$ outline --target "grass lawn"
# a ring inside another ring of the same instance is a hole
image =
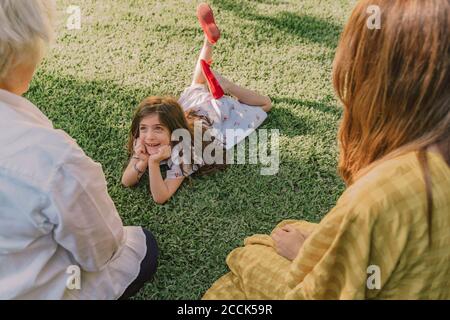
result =
[[[110,192],[125,225],[141,225],[153,231],[159,242],[161,252],[159,270],[154,282],[146,285],[137,298],[144,299],[198,299],[218,277],[227,272],[225,258],[231,250],[243,244],[244,238],[256,233],[269,233],[278,222],[285,219],[305,219],[316,223],[330,210],[345,187],[336,172],[338,150],[336,136],[341,110],[334,96],[331,83],[332,62],[339,35],[355,0],[268,0],[248,1],[210,0],[223,35],[215,50],[214,68],[237,83],[271,95],[275,107],[261,128],[280,129],[280,169],[276,176],[260,176],[261,165],[236,165],[212,176],[192,179],[192,184],[186,183],[165,206],[156,205],[149,194],[148,184],[145,179],[134,189],[124,189],[120,182],[122,170],[127,160],[125,145],[133,111],[141,99],[149,95],[179,95],[191,81],[192,71],[204,37],[194,14],[198,1],[178,0],[160,1],[138,0],[58,0],[57,40],[38,72],[27,95],[53,122],[55,126],[68,132],[93,160],[102,163]],[[82,13],[82,30],[67,30],[68,5],[79,5]]]

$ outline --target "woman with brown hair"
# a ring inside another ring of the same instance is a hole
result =
[[[422,1],[362,0],[356,6],[342,35],[334,62],[333,81],[336,92],[344,107],[344,114],[339,133],[340,151],[339,170],[348,187],[334,207],[318,225],[302,221],[284,221],[269,235],[256,235],[245,240],[245,246],[234,250],[226,259],[231,272],[221,278],[205,293],[205,299],[450,299],[450,153],[450,94],[448,87],[450,80],[450,2],[438,0]],[[366,26],[368,6],[377,5],[381,11],[381,29],[371,29]]]

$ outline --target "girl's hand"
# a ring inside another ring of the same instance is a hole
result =
[[[291,261],[295,259],[301,247],[309,234],[305,234],[291,225],[287,225],[275,230],[272,235],[272,239],[274,240],[277,253]]]
[[[159,164],[160,162],[169,158],[170,158],[171,154],[171,147],[168,145],[164,145],[166,146],[161,146],[158,151],[158,152],[149,156],[148,161],[150,163],[155,163]]]
[[[144,162],[146,163],[148,162],[149,154],[148,154],[144,144],[141,142],[139,138],[136,138],[134,142],[134,157],[138,158],[139,160]]]

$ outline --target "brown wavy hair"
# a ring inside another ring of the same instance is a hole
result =
[[[174,98],[170,97],[151,96],[146,98],[140,103],[135,112],[132,121],[127,146],[127,150],[130,157],[133,153],[134,142],[140,135],[139,129],[142,119],[148,116],[157,114],[161,123],[168,128],[170,134],[177,129],[184,129],[188,130],[191,136],[192,147],[194,142],[194,121],[201,121],[202,125],[202,135],[213,125],[207,117],[199,115],[192,111],[183,112],[184,110]],[[217,163],[208,165],[202,165],[194,175],[205,175],[226,169],[225,157],[222,164]],[[210,142],[202,142],[202,152],[206,146],[213,142],[213,140]],[[194,164],[194,152],[191,152],[191,164]],[[183,164],[181,168],[184,174],[185,172]],[[176,142],[172,142],[173,148]]]
[[[426,151],[429,146],[437,144],[449,164],[450,94],[448,87],[450,80],[450,34],[450,2],[439,0],[405,0],[401,1],[383,0],[361,0],[355,8],[342,34],[335,58],[333,69],[333,82],[335,90],[344,107],[343,119],[339,131],[340,152],[339,171],[348,186],[381,161],[415,150],[424,173],[428,203],[429,220],[431,217],[432,200],[430,176]],[[381,10],[381,29],[369,29],[366,24],[369,15],[367,11],[370,5],[377,5]]]

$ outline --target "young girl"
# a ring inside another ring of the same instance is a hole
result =
[[[151,194],[156,203],[163,204],[171,197],[180,186],[186,177],[196,172],[205,174],[223,168],[223,164],[215,163],[206,166],[204,161],[189,157],[191,161],[181,161],[178,165],[174,159],[179,156],[179,150],[174,148],[177,142],[171,139],[173,132],[178,129],[183,129],[190,133],[191,142],[195,141],[194,132],[194,121],[201,121],[201,135],[208,129],[214,129],[220,134],[215,137],[223,148],[229,149],[241,141],[258,127],[264,121],[271,106],[270,98],[239,86],[210,69],[213,47],[220,37],[220,31],[215,23],[212,10],[207,4],[200,4],[197,10],[197,16],[206,37],[194,71],[193,81],[190,87],[185,90],[178,101],[168,97],[150,97],[143,100],[139,105],[132,121],[128,147],[131,158],[128,165],[123,174],[122,180],[123,186],[130,187],[138,183],[143,174],[148,170]],[[162,164],[167,165],[166,179],[162,178],[161,169]],[[233,139],[226,139],[230,129],[241,129],[233,133]],[[203,151],[207,144],[203,142],[201,146]],[[237,98],[228,97],[223,94],[231,95]]]

